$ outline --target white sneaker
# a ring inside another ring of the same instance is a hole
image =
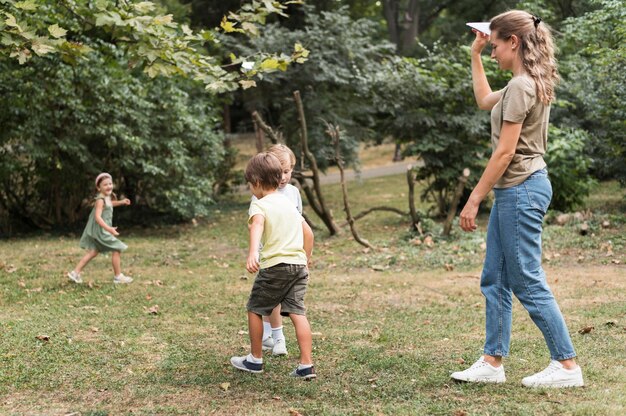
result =
[[[285,339],[279,339],[275,341],[274,340],[274,345],[273,347],[272,354],[278,356],[287,355],[288,353],[287,351]]]
[[[131,277],[127,276],[122,273],[118,274],[120,275],[114,277],[114,284],[127,284],[132,282],[133,280]]]
[[[503,365],[495,367],[486,362],[482,356],[469,368],[463,371],[451,373],[451,378],[461,381],[472,382],[498,383],[502,383],[506,381]]]
[[[76,272],[73,270],[67,274],[67,277],[72,281],[79,284],[83,282],[81,274]]]
[[[564,368],[562,364],[558,361],[552,360],[546,369],[540,372],[522,379],[522,384],[527,387],[551,387],[555,388],[568,387],[580,387],[584,386],[582,371],[580,366],[570,370]]]
[[[262,350],[272,350],[275,344],[273,338],[270,336],[262,340]]]

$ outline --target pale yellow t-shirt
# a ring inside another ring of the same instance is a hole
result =
[[[265,269],[281,263],[307,265],[307,260],[304,248],[302,224],[304,219],[292,202],[280,193],[274,192],[260,199],[254,200],[250,204],[248,223],[251,223],[252,217],[259,214],[265,216],[264,229],[261,239],[260,268]]]
[[[513,159],[500,179],[494,188],[507,188],[520,184],[533,173],[538,170],[545,168],[546,164],[542,156],[546,153],[550,106],[542,103],[537,97],[535,83],[530,77],[525,75],[512,78],[502,91],[502,96],[498,103],[494,106],[491,113],[492,147],[494,152],[498,144],[503,120],[523,124]]]

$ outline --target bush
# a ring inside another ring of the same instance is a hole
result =
[[[551,125],[549,133],[548,149],[544,158],[548,166],[549,174],[553,189],[552,208],[561,211],[569,211],[582,204],[584,200],[589,194],[591,188],[595,182],[589,174],[589,169],[592,163],[591,157],[587,154],[586,149],[589,139],[588,133],[581,129],[560,129]]]

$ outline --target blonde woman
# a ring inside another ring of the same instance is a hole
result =
[[[482,357],[468,369],[453,373],[452,379],[470,382],[504,382],[506,378],[501,360],[509,354],[512,314],[512,294],[518,298],[542,333],[551,355],[551,362],[543,371],[523,379],[522,384],[528,387],[572,387],[584,385],[582,371],[575,361],[576,354],[562,314],[548,285],[541,264],[541,239],[543,218],[550,203],[552,190],[543,156],[547,149],[547,137],[550,107],[558,77],[552,37],[549,27],[538,17],[524,11],[514,10],[495,16],[490,23],[490,35],[474,30],[476,36],[471,48],[471,64],[474,95],[480,109],[491,110],[491,136],[493,153],[481,177],[460,215],[460,227],[469,232],[476,230],[475,221],[479,204],[493,188],[495,200],[490,216],[487,233],[487,249],[481,280],[481,290],[486,300],[486,338]],[[505,88],[493,92],[485,75],[480,56],[487,43],[491,43],[491,58],[496,60],[501,69],[512,71],[513,77]]]

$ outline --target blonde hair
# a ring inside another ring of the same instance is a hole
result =
[[[268,148],[267,152],[272,154],[276,156],[281,162],[289,160],[291,168],[295,167],[296,161],[296,157],[292,150],[287,146],[283,144],[275,144]]]
[[[498,15],[491,19],[490,26],[491,31],[496,31],[499,39],[506,40],[515,34],[520,40],[520,53],[523,66],[528,75],[535,81],[538,99],[546,105],[555,100],[555,88],[559,81],[559,78],[555,56],[555,48],[550,27],[538,17],[527,12],[519,10],[512,10]]]
[[[282,179],[282,169],[280,161],[275,155],[268,152],[262,152],[252,157],[247,164],[245,172],[245,177],[246,181],[267,190],[272,189],[277,189]]]

